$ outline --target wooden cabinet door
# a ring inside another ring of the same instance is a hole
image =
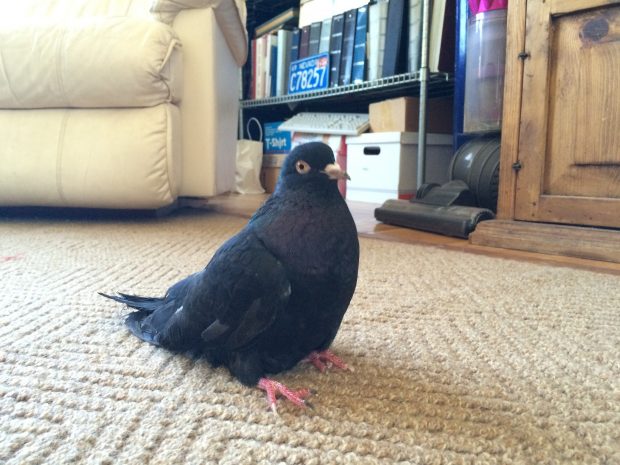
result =
[[[518,144],[518,157],[514,211],[515,218],[521,220],[614,227],[620,227],[620,1],[600,0],[529,0],[527,5],[521,110]]]

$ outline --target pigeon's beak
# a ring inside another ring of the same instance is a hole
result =
[[[351,180],[350,176],[340,167],[338,163],[330,164],[325,166],[324,172],[329,178],[333,180],[344,179]]]

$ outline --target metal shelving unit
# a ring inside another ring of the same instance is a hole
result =
[[[430,0],[423,0],[421,67],[419,71],[397,75],[360,83],[297,94],[279,96],[254,100],[240,100],[239,136],[243,138],[243,129],[245,125],[244,112],[271,112],[278,113],[278,109],[284,109],[290,112],[301,106],[319,108],[321,104],[331,105],[332,110],[334,103],[342,103],[343,109],[356,104],[366,104],[392,97],[403,96],[415,96],[420,98],[419,130],[417,182],[418,186],[424,184],[424,179],[426,151],[426,123],[427,99],[437,97],[454,95],[454,75],[447,73],[429,73],[428,62],[428,57],[430,22]],[[262,5],[261,0],[257,0],[256,4]],[[456,0],[462,3],[466,0]]]
[[[356,98],[375,99],[380,99],[389,94],[396,94],[401,95],[405,92],[417,95],[420,89],[420,72],[402,74],[365,82],[296,94],[278,96],[255,100],[242,100],[240,104],[242,109],[247,109],[265,106],[282,105],[293,106],[297,103],[310,101],[319,99],[323,100],[327,99],[334,100],[343,99],[354,94]],[[453,81],[452,76],[446,73],[433,73],[429,79],[429,95],[438,96],[451,95],[453,90]]]

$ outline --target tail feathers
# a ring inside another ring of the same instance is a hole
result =
[[[100,292],[99,295],[144,312],[151,313],[158,309],[164,299],[149,297],[144,297],[120,293],[117,295],[110,295]]]
[[[154,328],[151,327],[146,320],[150,315],[150,313],[145,311],[139,311],[128,314],[125,320],[125,324],[131,333],[140,339],[153,345],[160,346],[159,342],[157,340],[157,333]]]
[[[125,319],[125,324],[131,333],[143,341],[172,350],[185,349],[188,341],[185,331],[189,328],[179,329],[177,322],[171,320],[182,308],[182,306],[176,306],[174,300],[165,301],[161,298],[142,297],[119,293],[115,295],[109,295],[99,292],[102,296],[126,305],[137,310],[127,315]],[[196,329],[190,325],[191,329],[198,332],[198,340],[200,335],[200,328]],[[175,335],[172,339],[170,334]]]

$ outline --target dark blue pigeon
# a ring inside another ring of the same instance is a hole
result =
[[[275,411],[276,397],[280,393],[297,405],[304,406],[310,393],[307,389],[293,390],[267,377],[292,368],[303,359],[309,361],[322,371],[331,364],[346,369],[345,364],[328,349],[335,337],[356,288],[359,258],[359,246],[356,228],[350,212],[337,187],[337,180],[349,177],[335,162],[333,151],[326,145],[318,142],[300,145],[287,156],[275,191],[240,232],[223,244],[205,268],[174,284],[162,298],[142,297],[127,294],[103,295],[137,310],[126,317],[126,325],[133,334],[145,341],[173,351],[199,350],[213,366],[225,365],[243,385],[256,386],[266,391],[271,408]]]

